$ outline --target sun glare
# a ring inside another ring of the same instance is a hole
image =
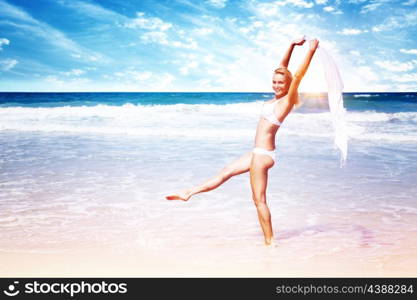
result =
[[[299,87],[299,91],[303,93],[316,93],[327,92],[327,85],[324,74],[324,71],[319,60],[316,59],[311,62],[310,66]]]

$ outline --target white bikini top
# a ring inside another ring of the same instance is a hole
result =
[[[265,118],[267,120],[271,123],[276,125],[279,126],[282,124],[280,121],[278,121],[274,111],[275,111],[275,106],[278,101],[282,99],[283,98],[281,98],[269,103],[264,102],[261,113],[261,117]]]

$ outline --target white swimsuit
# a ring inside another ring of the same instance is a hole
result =
[[[281,99],[278,99],[270,103],[264,103],[262,108],[261,117],[267,120],[271,123],[276,125],[279,126],[283,123],[277,120],[275,113],[275,107],[276,103]],[[275,149],[273,150],[268,150],[261,148],[258,147],[254,148],[252,152],[258,154],[266,155],[270,157],[274,162],[275,164],[276,158],[276,154]]]
[[[281,99],[278,99],[270,103],[264,103],[262,108],[261,117],[269,121],[269,122],[278,126],[280,126],[282,123],[277,120],[275,113],[275,107],[276,103]]]
[[[268,150],[261,148],[257,147],[255,148],[254,148],[252,152],[258,154],[266,155],[270,157],[274,162],[275,164],[276,158],[276,154],[275,150]]]

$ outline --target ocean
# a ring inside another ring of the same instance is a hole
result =
[[[173,260],[184,261],[200,267],[203,275],[206,263],[214,267],[220,275],[228,274],[224,267],[256,266],[257,274],[276,275],[284,264],[297,264],[300,275],[341,274],[302,269],[304,265],[333,257],[333,263],[348,261],[355,275],[370,274],[375,276],[412,274],[416,277],[417,243],[417,93],[344,93],[349,140],[346,166],[340,169],[338,152],[333,143],[333,132],[326,94],[301,94],[302,106],[291,113],[277,133],[277,164],[270,170],[267,197],[278,247],[264,253],[263,237],[252,200],[248,173],[234,177],[216,190],[196,195],[189,202],[166,201],[164,195],[201,183],[216,174],[228,163],[253,148],[256,127],[263,101],[273,98],[271,93],[0,93],[0,253],[68,253],[85,249],[108,249],[118,254],[151,253],[159,258],[174,254]],[[240,270],[242,276],[253,274]]]

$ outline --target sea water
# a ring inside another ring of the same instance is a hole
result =
[[[181,249],[192,249],[193,259],[221,265],[234,258],[236,263],[258,261],[263,238],[252,199],[248,174],[236,176],[214,191],[197,195],[187,202],[166,201],[164,195],[201,183],[216,174],[227,164],[253,148],[255,131],[263,101],[271,99],[274,95],[267,93],[0,93],[0,251],[48,253],[62,252],[91,247],[104,247],[123,253],[146,249],[156,253],[169,253],[174,250],[181,257]],[[269,172],[267,197],[278,247],[268,258],[278,261],[291,257],[306,260],[321,256],[338,254],[374,262],[382,267],[387,258],[398,254],[415,260],[417,251],[417,93],[349,93],[344,95],[349,143],[347,164],[340,169],[338,152],[333,143],[333,132],[326,94],[301,94],[303,105],[288,116],[276,135],[277,163]],[[208,249],[214,249],[223,255],[209,256],[201,254]]]

